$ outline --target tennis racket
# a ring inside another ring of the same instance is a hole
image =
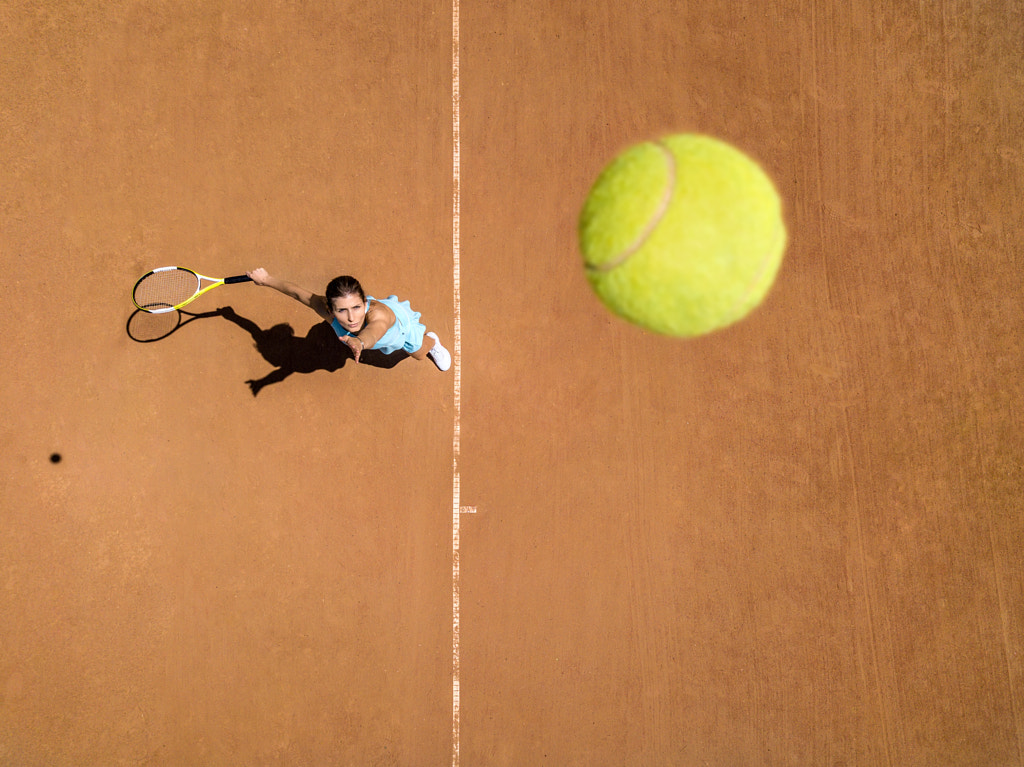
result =
[[[155,314],[165,313],[180,309],[219,285],[240,283],[251,281],[250,276],[242,275],[224,278],[211,278],[182,267],[170,266],[156,269],[151,271],[138,280],[133,290],[133,301],[140,310]],[[209,283],[204,287],[203,280]]]

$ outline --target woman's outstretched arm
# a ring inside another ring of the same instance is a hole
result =
[[[327,306],[325,297],[315,294],[308,290],[292,283],[272,276],[263,267],[247,272],[247,275],[258,285],[270,287],[298,301],[311,309],[324,320],[331,322],[332,316]]]

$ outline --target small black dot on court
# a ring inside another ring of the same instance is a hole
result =
[[[52,453],[50,456],[50,462],[56,464],[62,462],[62,455],[59,453]]]

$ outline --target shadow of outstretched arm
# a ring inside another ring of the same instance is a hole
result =
[[[291,375],[292,371],[281,368],[277,368],[267,375],[260,379],[249,379],[244,382],[249,386],[254,398],[265,386],[281,382]]]

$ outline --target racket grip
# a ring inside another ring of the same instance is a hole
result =
[[[239,275],[225,278],[224,283],[227,284],[232,284],[246,282],[251,281],[251,277],[247,275]]]

